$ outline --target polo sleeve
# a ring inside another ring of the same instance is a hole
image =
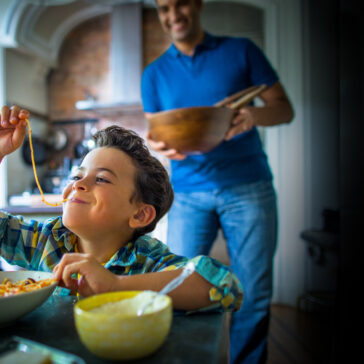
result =
[[[37,244],[39,232],[38,227],[38,222],[31,220],[30,222],[26,222],[21,216],[13,216],[0,210],[0,256],[10,264],[31,270],[35,269],[31,264],[32,258],[35,252]]]
[[[250,80],[253,85],[258,85],[265,84],[269,87],[279,80],[279,78],[276,72],[268,59],[260,48],[256,44],[249,40],[246,40],[247,44],[245,49],[246,51],[246,57],[249,69]]]
[[[154,78],[152,76],[152,70],[149,65],[144,71],[142,76],[141,87],[142,100],[144,112],[147,112],[151,113],[159,111],[160,109],[158,98],[158,94],[157,92]]]

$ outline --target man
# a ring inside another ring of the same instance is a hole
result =
[[[208,153],[185,155],[174,149],[167,149],[164,142],[149,139],[150,146],[171,159],[171,178],[176,198],[168,217],[168,230],[167,243],[172,251],[191,257],[200,254],[208,254],[220,227],[226,239],[232,268],[242,283],[245,295],[241,310],[232,316],[230,332],[230,363],[263,363],[267,356],[267,336],[269,320],[269,309],[272,292],[272,273],[273,257],[276,246],[276,198],[272,183],[272,175],[259,136],[256,126],[271,126],[290,122],[293,117],[293,110],[277,75],[261,51],[252,42],[245,38],[216,37],[203,31],[200,19],[202,8],[202,0],[156,0],[159,18],[163,29],[171,38],[173,43],[167,51],[145,69],[142,80],[142,93],[144,110],[147,118],[151,113],[175,108],[211,105],[236,92],[254,85],[266,84],[267,88],[260,96],[264,103],[263,107],[248,106],[240,110],[221,144]]]

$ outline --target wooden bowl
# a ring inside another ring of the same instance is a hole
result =
[[[226,107],[195,107],[183,108],[160,112],[148,116],[150,137],[156,141],[162,141],[166,143],[167,149],[175,149],[179,152],[185,154],[190,154],[196,152],[208,152],[222,142],[226,133],[235,114],[236,110]]]

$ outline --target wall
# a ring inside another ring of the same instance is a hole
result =
[[[109,15],[101,15],[83,23],[70,32],[64,41],[59,56],[58,67],[51,71],[49,78],[49,105],[50,117],[56,127],[58,122],[66,120],[89,119],[96,119],[100,121],[94,125],[99,129],[114,124],[118,124],[136,131],[141,135],[145,135],[147,131],[147,124],[142,109],[130,111],[123,109],[115,111],[94,112],[77,110],[75,106],[76,101],[91,98],[101,103],[111,101],[111,89],[109,60],[111,35]],[[169,45],[169,38],[161,31],[155,9],[143,9],[143,61],[144,65],[148,64],[162,53]],[[69,131],[70,142],[66,150],[53,156],[59,165],[65,155],[72,157],[74,145],[84,138],[83,123],[70,123],[68,127],[62,123],[62,127]]]
[[[46,79],[46,74],[49,68],[42,61],[35,57],[16,50],[1,48],[0,63],[0,104],[17,104],[35,111],[40,114],[47,114]],[[25,167],[20,156],[21,151],[18,150],[1,164],[0,186],[0,206],[7,205],[7,194],[19,193],[23,192],[29,185],[32,178],[31,168]],[[44,123],[33,117],[30,121],[34,127],[35,134],[43,135],[46,128]],[[10,2],[1,2],[3,7],[0,11],[1,15],[6,14],[6,9]],[[0,26],[4,27],[6,23],[4,18],[0,17]],[[6,42],[6,38],[1,40]]]
[[[7,49],[6,54],[6,74],[7,79],[6,84],[7,89],[6,94],[7,103],[17,104],[30,109],[46,116],[48,111],[47,80],[48,66],[36,57],[25,54],[13,49]]]
[[[305,218],[305,230],[322,229],[324,224],[323,209],[329,209],[338,211],[339,205],[339,73],[339,45],[337,15],[338,8],[327,1],[308,1],[303,4],[303,44],[305,84],[304,91],[305,120],[303,137],[305,148],[305,157],[304,164],[306,213]],[[337,283],[338,261],[338,250],[325,250],[321,264],[316,264],[306,248],[305,253],[305,291],[322,291],[335,292]],[[307,245],[303,240],[302,244]],[[334,227],[339,230],[339,226]]]
[[[46,73],[49,69],[38,59],[11,49],[7,49],[5,53],[6,81],[6,95],[5,100],[6,104],[11,105],[15,104],[33,111],[37,114],[47,114],[47,94]],[[19,149],[7,157],[7,195],[19,194],[29,189],[34,180],[32,168],[24,163],[22,157],[22,148]],[[30,120],[34,136],[44,137],[47,133],[48,127],[46,119],[39,117],[33,115]],[[37,170],[41,176],[43,168],[38,166]]]
[[[85,112],[77,110],[75,106],[76,101],[83,100],[90,97],[102,102],[110,100],[111,87],[109,73],[109,64],[110,42],[111,35],[110,30],[110,18],[107,14],[85,22],[71,31],[65,39],[59,53],[58,63],[58,67],[51,72],[49,78],[49,114],[51,120],[55,120],[76,119],[85,117]]]
[[[120,110],[116,115],[91,113],[77,110],[75,106],[76,101],[91,98],[101,103],[111,101],[111,89],[109,60],[111,35],[110,28],[110,15],[104,15],[92,19],[78,26],[66,37],[60,51],[58,67],[51,72],[49,79],[49,103],[50,117],[52,121],[90,117],[111,119],[122,121],[125,117],[125,124],[130,125],[130,113]],[[169,38],[161,31],[155,9],[143,9],[143,60],[144,66],[159,56],[169,45]],[[143,123],[140,119],[143,114],[134,115],[134,124],[138,129],[138,124]]]
[[[143,38],[143,65],[145,66],[154,60],[169,47],[170,43],[170,39],[162,30],[155,8],[143,8],[143,30],[142,34]]]
[[[213,34],[221,35],[240,36],[247,37],[257,44],[260,48],[264,49],[264,12],[260,8],[237,2],[210,2],[204,3],[204,7],[202,15],[202,24],[204,29]]]
[[[341,230],[340,253],[340,266],[337,305],[339,309],[335,318],[335,353],[336,363],[355,362],[362,352],[361,340],[357,335],[358,319],[362,314],[362,301],[357,297],[361,286],[363,258],[359,252],[363,241],[362,235],[363,215],[363,169],[362,152],[363,148],[364,104],[364,45],[363,22],[363,2],[352,0],[340,0],[339,29],[339,46],[340,60],[339,64],[340,86],[339,112],[340,118],[339,128],[340,132],[339,144],[340,158],[340,224]]]
[[[338,209],[339,150],[338,146],[339,136],[338,90],[339,86],[338,61],[338,33],[336,13],[337,9],[329,6],[330,1],[306,1],[303,9],[305,16],[303,36],[304,46],[304,63],[306,78],[304,93],[306,121],[305,142],[307,152],[305,162],[305,174],[308,181],[306,193],[311,205],[309,209],[310,215],[307,220],[309,226],[318,228],[322,227],[322,208]]]

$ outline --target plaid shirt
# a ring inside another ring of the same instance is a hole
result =
[[[147,235],[139,237],[135,242],[130,242],[121,248],[104,264],[105,268],[117,275],[129,275],[178,269],[184,266],[190,261],[194,262],[196,271],[213,286],[210,290],[210,299],[213,304],[207,309],[222,309],[226,311],[238,310],[242,303],[243,295],[241,286],[239,281],[229,268],[212,258],[205,256],[198,256],[192,259],[176,255],[170,252],[167,246],[158,240]],[[9,263],[30,270],[52,272],[55,265],[59,263],[64,253],[75,252],[77,237],[63,225],[61,217],[53,218],[40,222],[34,220],[26,221],[20,216],[13,216],[0,210],[0,256]]]

